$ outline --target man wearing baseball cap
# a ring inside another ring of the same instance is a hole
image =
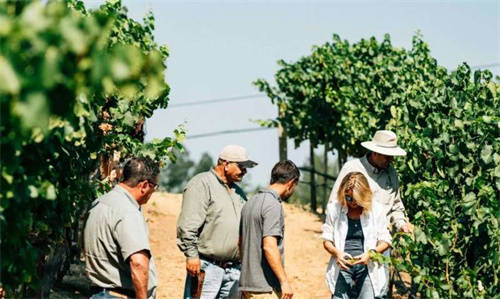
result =
[[[347,161],[343,166],[339,173],[330,195],[329,202],[336,202],[339,187],[343,179],[348,173],[355,172],[362,172],[367,179],[373,194],[373,200],[381,203],[385,210],[388,220],[394,230],[408,233],[412,231],[412,226],[407,220],[405,213],[405,209],[399,193],[399,183],[396,172],[392,164],[395,156],[405,156],[406,152],[398,146],[396,133],[388,130],[379,130],[374,135],[371,141],[362,142],[361,145],[368,150],[365,156]],[[382,293],[387,293],[388,289],[388,285],[386,284]],[[390,248],[384,252],[385,256],[390,254]],[[386,266],[386,275],[389,276],[389,270]]]
[[[182,207],[177,226],[177,245],[186,257],[186,265],[187,275],[184,293],[184,298],[193,298],[193,288],[197,288],[194,281],[201,281],[201,298],[238,298],[237,294],[240,272],[240,259],[238,247],[240,217],[242,208],[247,199],[242,189],[234,183],[241,181],[248,168],[255,167],[257,163],[248,159],[248,154],[244,147],[237,145],[227,145],[221,152],[216,165],[211,170],[194,176],[187,184],[184,190]],[[204,271],[204,276],[199,274]]]

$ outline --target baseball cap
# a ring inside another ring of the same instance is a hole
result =
[[[243,147],[239,145],[226,145],[228,146],[224,147],[219,155],[219,159],[220,159],[231,162],[236,162],[244,167],[249,168],[251,168],[259,164],[249,159],[248,160],[248,155],[247,150]]]

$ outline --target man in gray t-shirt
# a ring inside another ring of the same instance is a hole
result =
[[[240,249],[242,260],[240,282],[240,288],[243,298],[252,298],[256,296],[273,293],[280,298],[292,298],[293,291],[289,283],[284,270],[284,213],[281,201],[285,201],[294,193],[300,174],[298,168],[291,160],[278,162],[272,169],[270,186],[266,189],[262,190],[249,200],[242,209],[240,227]]]

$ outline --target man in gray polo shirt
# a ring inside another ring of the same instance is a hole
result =
[[[185,287],[184,298],[192,298],[193,288],[197,288],[196,282],[202,270],[205,274],[201,292],[201,298],[230,298],[237,297],[237,289],[240,272],[240,259],[238,249],[238,232],[241,210],[246,200],[245,194],[234,182],[240,182],[245,174],[247,168],[253,167],[258,164],[249,160],[246,149],[237,145],[228,145],[220,153],[217,165],[210,171],[198,174],[189,181],[184,190],[182,207],[177,226],[177,245],[186,257],[186,265],[187,275]]]
[[[149,244],[148,228],[140,207],[148,201],[157,186],[159,169],[158,164],[147,158],[132,158],[124,165],[122,182],[109,192],[93,202],[84,228],[84,252],[86,264],[86,272],[91,281],[94,294],[91,298],[95,299],[100,298],[155,298],[157,284],[155,267]]]
[[[242,210],[240,228],[240,245],[242,257],[240,288],[243,298],[292,298],[293,291],[288,281],[284,268],[284,213],[281,201],[286,201],[294,192],[300,176],[299,170],[292,161],[286,160],[278,163],[272,168],[270,186],[262,190],[248,201]]]

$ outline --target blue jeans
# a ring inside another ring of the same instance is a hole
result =
[[[91,296],[90,299],[113,299],[117,298],[119,299],[119,297],[114,296],[109,293],[110,291],[108,290],[104,291],[104,290]]]
[[[368,274],[368,270],[366,265],[355,265],[346,270],[340,270],[336,283],[335,292],[332,297],[336,299],[349,299],[353,298],[366,299],[371,299],[375,298],[373,288]]]
[[[240,274],[240,266],[236,267],[231,267],[224,269],[201,258],[201,270],[205,270],[205,278],[203,283],[202,292],[200,299],[227,298],[238,298],[238,289]],[[191,276],[187,274],[183,299],[191,299]]]

